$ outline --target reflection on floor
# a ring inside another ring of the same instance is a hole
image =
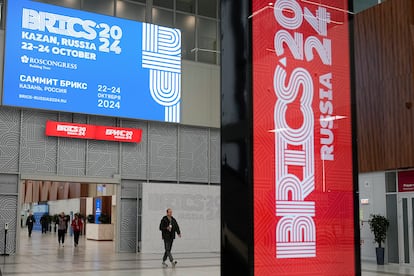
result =
[[[20,253],[15,255],[0,257],[0,276],[13,275],[46,275],[50,276],[61,275],[81,275],[85,276],[100,275],[117,276],[128,275],[151,276],[220,276],[220,253],[174,253],[175,258],[180,262],[176,267],[161,268],[161,254],[114,253],[113,242],[87,240],[82,236],[78,247],[73,247],[73,238],[69,236],[66,237],[65,247],[59,247],[57,240],[57,234],[53,233],[42,234],[38,232],[34,232],[31,239],[27,238],[27,232],[23,229],[20,236]],[[383,276],[390,275],[414,275],[414,267],[391,264],[381,266],[368,262],[362,262],[362,276],[368,276],[379,275]]]

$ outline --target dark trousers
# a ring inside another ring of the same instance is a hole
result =
[[[28,236],[31,237],[33,226],[34,225],[28,225]]]
[[[173,258],[171,252],[173,241],[173,239],[164,239],[164,243],[165,251],[163,258],[163,262],[165,262],[167,258],[168,257],[171,263],[173,260]]]
[[[60,243],[64,244],[65,236],[65,234],[66,230],[62,230],[58,229],[58,241],[60,245]]]
[[[74,241],[75,245],[78,245],[80,233],[80,231],[73,231],[74,235]]]

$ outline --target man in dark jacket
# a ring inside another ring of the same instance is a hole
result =
[[[165,262],[167,258],[168,257],[173,267],[177,264],[177,261],[173,259],[171,252],[173,241],[175,238],[175,234],[176,232],[180,238],[181,234],[179,226],[177,222],[173,216],[172,215],[172,209],[168,208],[166,212],[167,212],[167,215],[162,218],[160,224],[159,228],[162,233],[162,238],[164,242],[165,252],[162,261],[163,268],[168,266]]]
[[[40,220],[42,230],[42,234],[45,233],[47,233],[49,222],[49,217],[47,213],[43,214]]]
[[[36,221],[32,213],[30,212],[28,216],[26,221],[26,225],[28,228],[28,236],[31,237],[33,226]]]

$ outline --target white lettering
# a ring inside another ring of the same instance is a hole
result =
[[[323,160],[334,161],[334,144],[333,146],[334,139],[334,135],[333,130],[335,117],[331,115],[333,115],[333,105],[332,101],[333,97],[332,92],[332,73],[326,73],[328,74],[321,75],[319,79],[319,84],[324,87],[319,89],[319,95],[320,101],[319,108],[321,112],[320,121],[320,127],[321,125],[320,134],[320,142],[322,146],[320,151],[321,159]]]
[[[76,126],[68,125],[58,124],[56,128],[56,130],[61,132],[65,132],[70,135],[86,136],[86,127]]]
[[[282,217],[276,227],[276,258],[297,258],[314,257],[316,253],[316,231],[313,219],[315,215],[315,203],[304,200],[315,190],[314,173],[314,123],[312,106],[313,94],[313,81],[308,71],[303,68],[295,68],[287,82],[287,72],[278,64],[274,76],[274,89],[277,99],[274,114],[275,129],[281,129],[285,131],[275,132],[276,167],[276,215]],[[297,109],[303,116],[301,125],[293,127],[288,122],[288,109]],[[302,167],[302,172],[300,177],[292,173],[289,167]],[[296,99],[300,96],[300,107],[295,104]]]
[[[45,86],[44,89],[45,91],[57,93],[67,93],[67,89],[63,88],[59,88],[55,87]]]
[[[22,39],[35,41],[40,42],[44,42],[56,44],[58,43],[58,38],[55,36],[50,36],[42,34],[34,33],[23,31],[22,32]]]
[[[85,90],[87,89],[87,83],[74,81],[66,80],[60,80],[60,82],[59,82],[61,87],[66,87]]]
[[[106,128],[105,134],[109,136],[113,136],[115,138],[119,139],[132,140],[133,132],[131,131],[125,130],[107,129]]]
[[[275,139],[275,159],[276,216],[280,218],[276,226],[276,258],[308,258],[316,256],[316,226],[314,220],[316,209],[315,202],[306,199],[315,191],[315,155],[314,115],[312,104],[315,89],[312,76],[305,68],[297,67],[286,71],[288,61],[285,56],[289,50],[294,60],[307,62],[315,60],[314,53],[316,53],[324,65],[331,65],[331,40],[325,38],[321,40],[316,36],[310,36],[304,37],[304,33],[295,30],[302,28],[305,21],[310,25],[305,27],[308,31],[309,26],[320,36],[327,36],[327,25],[330,21],[330,14],[322,7],[317,7],[315,15],[307,8],[302,8],[297,0],[276,0],[274,7],[274,18],[280,26],[274,36],[274,49],[276,54],[280,59],[280,64],[276,66],[273,78],[274,91],[277,98],[274,111]],[[333,152],[333,136],[329,127],[332,122],[320,120],[322,128],[321,133],[324,137],[320,140],[325,143],[321,149],[327,159]],[[326,89],[320,89],[319,93],[321,98],[320,107],[323,116],[331,116],[333,111],[332,96],[332,88],[324,85]],[[331,84],[332,76],[324,75],[320,78],[320,84]],[[290,120],[294,115],[296,120]]]
[[[52,47],[52,53],[57,55],[68,56],[78,58],[88,59],[92,60],[96,60],[96,54],[92,52],[89,52],[77,50],[68,49],[66,48]]]
[[[96,50],[96,48],[95,44],[88,41],[83,41],[71,39],[66,38],[62,38],[61,40],[61,44],[62,46],[66,46],[78,48],[90,50]]]
[[[34,76],[20,75],[19,79],[20,79],[21,82],[25,82],[41,84],[50,85],[57,85],[58,79],[49,78],[45,77]]]
[[[97,24],[91,20],[83,20],[79,18],[50,13],[46,12],[38,11],[31,9],[23,8],[22,19],[22,28],[27,29],[41,31],[47,31],[50,33],[71,36],[71,37],[89,39],[87,40],[92,40],[96,38],[97,34],[94,28]]]

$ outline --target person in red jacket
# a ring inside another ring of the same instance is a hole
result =
[[[79,241],[79,237],[80,233],[83,228],[83,223],[81,219],[77,213],[76,215],[75,213],[74,218],[71,223],[71,226],[73,230],[74,236],[74,244],[75,248],[77,246]]]

